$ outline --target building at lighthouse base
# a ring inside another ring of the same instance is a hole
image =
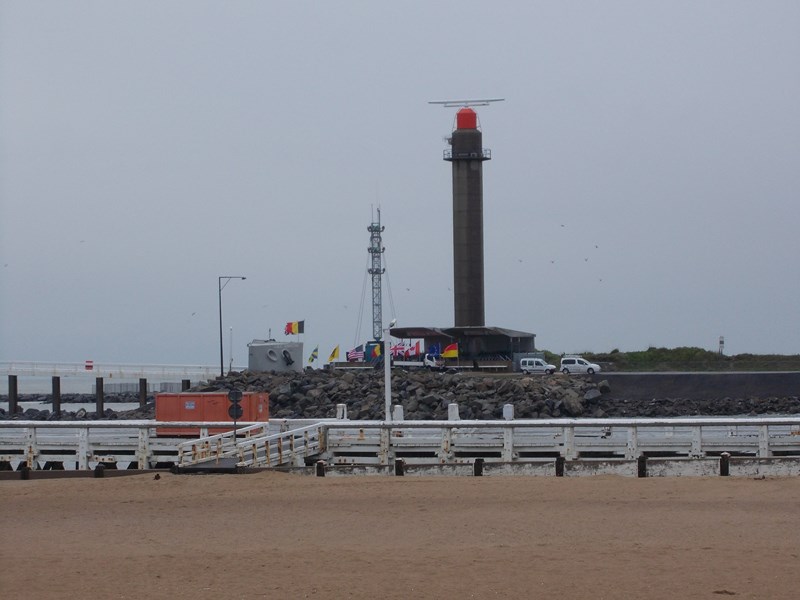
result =
[[[519,360],[525,357],[541,356],[535,347],[535,334],[500,327],[482,326],[448,327],[443,328],[419,326],[395,327],[390,330],[391,336],[402,340],[423,339],[426,352],[434,348],[445,349],[457,343],[458,357],[455,361],[450,361],[450,366],[486,368],[491,367],[501,370],[504,365],[507,370],[518,370]]]

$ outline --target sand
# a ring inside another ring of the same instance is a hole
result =
[[[556,598],[565,599],[800,598],[800,479],[694,478],[641,479],[599,476],[576,478],[524,477],[310,477],[264,471],[248,475],[143,475],[97,479],[0,481],[0,597],[12,599],[78,599],[425,598]]]

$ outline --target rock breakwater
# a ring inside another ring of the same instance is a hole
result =
[[[587,376],[566,376],[559,374],[548,376],[497,375],[394,370],[392,377],[392,402],[403,406],[405,418],[413,420],[445,420],[449,403],[459,403],[461,419],[500,419],[505,404],[513,405],[515,418],[610,417],[748,416],[777,414],[800,414],[800,400],[797,396],[769,397],[754,396],[693,398],[669,397],[646,399],[616,396],[606,380]],[[384,418],[384,380],[382,371],[332,371],[308,370],[301,373],[234,373],[190,389],[195,392],[212,392],[236,389],[242,391],[265,391],[270,393],[270,415],[276,418],[329,418],[335,416],[337,404],[346,404],[350,420],[378,420]],[[152,395],[146,407],[122,412],[107,408],[99,418],[152,419],[156,415]],[[68,411],[64,405],[71,401],[94,402],[93,395],[74,395],[80,399],[62,397],[62,419],[90,419],[99,417],[91,411]],[[0,409],[0,418],[58,419],[50,410],[29,409],[13,417]],[[136,394],[106,395],[106,402],[139,402]]]

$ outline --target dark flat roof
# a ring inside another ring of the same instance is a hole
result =
[[[441,328],[421,326],[412,326],[408,327],[395,327],[390,329],[390,334],[394,337],[402,339],[421,338],[444,337],[449,338],[454,337]]]
[[[410,327],[395,327],[390,329],[390,333],[394,337],[402,339],[442,337],[450,338],[476,336],[500,336],[512,338],[535,338],[536,334],[527,332],[498,327],[488,326],[450,327],[441,328],[420,326],[412,326]]]

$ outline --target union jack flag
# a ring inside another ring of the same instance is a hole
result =
[[[391,347],[391,353],[393,357],[401,357],[405,356],[406,352],[406,346],[401,342],[392,346]]]
[[[409,342],[400,342],[393,346],[391,346],[391,352],[393,357],[397,358],[410,357],[414,357],[420,354],[420,343],[418,340],[414,345]]]

